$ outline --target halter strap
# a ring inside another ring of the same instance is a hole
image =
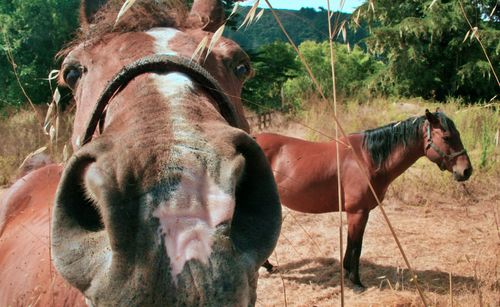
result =
[[[167,55],[163,54],[143,57],[127,65],[120,70],[106,86],[96,103],[93,111],[87,123],[85,131],[81,140],[81,146],[91,141],[97,127],[101,121],[106,107],[114,96],[122,90],[131,80],[140,75],[146,73],[156,73],[177,72],[184,73],[189,76],[192,80],[200,84],[212,97],[225,120],[232,126],[238,128],[241,126],[234,107],[227,96],[222,90],[220,85],[211,74],[200,65],[187,58],[174,55]]]
[[[439,155],[442,159],[440,164],[440,168],[443,169],[444,167],[444,162],[446,161],[450,161],[459,156],[467,153],[466,149],[465,148],[457,152],[451,153],[452,154],[447,154],[444,152],[433,142],[431,132],[431,124],[427,119],[425,122],[427,125],[427,140],[428,142],[426,148],[426,152],[431,148],[439,154]]]

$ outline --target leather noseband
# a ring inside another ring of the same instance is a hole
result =
[[[430,122],[426,119],[427,129],[427,143],[425,151],[427,152],[431,147],[442,159],[439,165],[440,169],[442,170],[446,169],[445,163],[446,161],[450,161],[459,156],[467,153],[466,149],[465,148],[457,152],[451,153],[452,154],[447,154],[444,152],[433,142],[431,132],[431,126]]]
[[[106,86],[101,95],[98,99],[90,118],[87,123],[85,131],[82,137],[80,146],[84,145],[90,141],[103,117],[106,107],[114,96],[124,88],[131,80],[140,75],[146,73],[157,73],[178,72],[186,74],[191,79],[201,85],[212,97],[225,120],[232,126],[238,128],[240,127],[238,118],[234,107],[227,96],[222,90],[220,85],[211,74],[200,65],[188,58],[172,55],[161,54],[147,56],[139,59],[121,69]]]

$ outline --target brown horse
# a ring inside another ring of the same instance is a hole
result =
[[[400,175],[421,157],[426,156],[443,170],[451,171],[457,181],[467,180],[472,172],[472,167],[468,156],[461,142],[460,135],[452,121],[441,112],[431,113],[426,109],[425,116],[410,118],[404,121],[347,136],[353,148],[347,147],[345,138],[339,141],[340,166],[336,162],[336,142],[316,143],[274,134],[261,134],[256,136],[256,140],[263,150],[271,164],[279,190],[282,204],[291,209],[308,213],[322,213],[338,211],[338,197],[337,170],[341,169],[342,210],[347,213],[348,229],[348,240],[343,265],[349,278],[354,285],[354,291],[361,291],[365,289],[360,280],[359,273],[359,261],[364,230],[370,212],[377,204],[366,179],[355,160],[355,153],[360,157],[379,199],[383,199],[390,183]],[[266,261],[265,268],[272,270],[272,265]]]
[[[77,108],[72,139],[74,154],[65,166],[50,165],[37,170],[20,179],[4,196],[0,210],[0,306],[40,304],[44,306],[77,305],[83,303],[83,296],[89,305],[173,306],[177,305],[246,306],[255,304],[258,269],[271,253],[278,238],[281,222],[281,209],[277,189],[269,164],[260,148],[249,134],[240,99],[242,84],[252,73],[247,55],[231,40],[220,38],[206,57],[206,51],[199,61],[191,57],[201,42],[212,37],[224,20],[222,4],[216,0],[196,0],[189,11],[176,0],[168,1],[148,0],[138,1],[115,23],[123,0],[95,0],[81,2],[81,36],[62,53],[65,57],[61,69],[61,82],[73,91]],[[65,280],[83,294],[68,286]]]

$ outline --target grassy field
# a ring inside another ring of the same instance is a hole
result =
[[[339,106],[339,119],[348,133],[378,126],[417,115],[423,115],[426,108],[434,111],[438,106],[454,120],[474,166],[474,172],[470,180],[460,184],[454,181],[450,173],[443,173],[427,159],[421,159],[391,185],[384,205],[417,275],[429,303],[436,306],[500,306],[500,147],[495,143],[500,123],[499,107],[475,106],[465,107],[457,102],[442,105],[419,100],[376,100],[367,104],[347,103]],[[312,215],[284,210],[285,219],[280,240],[271,261],[280,267],[280,274],[270,274],[262,270],[258,288],[258,306],[338,306],[340,294],[339,241],[339,214]],[[360,295],[354,294],[346,282],[345,300],[347,306],[420,306],[421,302],[403,260],[379,210],[375,209],[371,214],[365,236],[361,262],[361,276],[368,290]],[[61,160],[62,148],[69,136],[71,116],[62,119],[59,144],[52,146],[32,112],[22,111],[0,121],[2,145],[0,149],[0,185],[6,185],[15,178],[18,166],[29,153],[43,146],[49,146],[48,152],[57,160]],[[330,106],[318,101],[310,100],[308,108],[299,114],[273,117],[273,126],[265,130],[313,140],[327,140],[326,135],[334,136],[334,123]]]

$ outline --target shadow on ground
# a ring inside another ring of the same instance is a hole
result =
[[[340,286],[340,272],[339,261],[335,259],[322,257],[315,257],[282,264],[278,267],[285,280],[306,284],[314,284],[324,288]],[[361,260],[360,271],[361,279],[365,286],[369,288],[374,287],[382,289],[393,288],[400,290],[407,290],[411,291],[415,289],[414,283],[411,280],[411,275],[407,269],[403,269],[393,266],[386,266],[367,261]],[[449,293],[449,273],[436,270],[414,271],[418,277],[419,284],[424,291],[431,292],[438,294],[444,294]],[[472,277],[466,276],[454,275],[452,279],[454,291],[466,289],[473,290],[477,288],[477,281]],[[352,284],[346,279],[346,287],[351,288]]]

